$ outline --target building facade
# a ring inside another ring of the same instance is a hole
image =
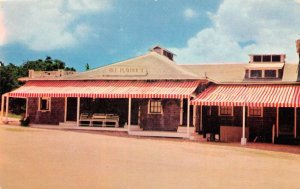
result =
[[[218,138],[222,141],[255,141],[279,143],[297,143],[300,135],[299,111],[300,99],[300,87],[298,83],[298,65],[285,63],[285,54],[250,55],[249,63],[183,65],[177,64],[173,61],[173,53],[156,45],[148,54],[117,63],[80,73],[38,73],[31,70],[28,78],[21,78],[26,83],[21,87],[2,96],[2,110],[1,114],[4,121],[7,117],[9,98],[26,98],[26,115],[30,120],[32,124],[43,124],[62,125],[66,123],[74,127],[122,129],[130,133],[134,131],[152,131],[182,133],[187,137],[197,134],[214,139]]]

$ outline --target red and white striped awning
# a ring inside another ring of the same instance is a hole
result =
[[[193,100],[192,99],[191,104],[195,105],[214,106],[242,106],[244,105],[252,107],[300,107],[300,85],[221,85],[219,86],[212,86],[204,91]]]
[[[11,97],[77,97],[100,98],[169,98],[189,98],[190,95],[193,94],[196,89],[200,83],[199,81],[100,81],[96,81],[29,81],[23,86],[7,94]]]

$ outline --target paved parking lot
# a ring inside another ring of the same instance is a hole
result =
[[[265,151],[233,146],[215,145],[175,140],[165,140],[145,138],[132,138],[99,134],[17,127],[13,126],[0,126],[0,185],[2,189],[35,188],[117,188],[165,188],[251,188],[300,188],[300,155],[288,153]]]

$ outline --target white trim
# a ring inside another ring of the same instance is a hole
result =
[[[249,107],[248,105],[248,109],[247,116],[250,117],[263,117],[263,113],[264,115],[263,110],[264,110],[263,107]],[[261,110],[261,115],[250,115],[250,108],[260,108]]]
[[[200,126],[199,131],[202,131],[203,124],[202,121],[203,111],[203,107],[201,104],[200,109],[200,113],[199,120],[200,118],[199,122],[200,120]]]
[[[180,101],[180,125],[184,124],[183,123],[183,98],[181,98]]]
[[[233,106],[218,106],[218,116],[233,116],[233,112],[234,108]],[[221,107],[231,107],[231,114],[229,115],[221,115],[220,111],[221,113]]]
[[[26,101],[26,106],[25,113],[25,117],[28,117],[28,102],[29,100],[27,96]]]
[[[247,141],[246,137],[245,136],[246,128],[245,130],[246,125],[245,127],[246,123],[245,124],[246,116],[246,109],[244,105],[243,107],[243,116],[242,120],[243,118],[242,127],[242,132],[241,145],[246,145]]]
[[[189,131],[190,125],[190,97],[188,97],[187,106],[187,135],[188,139],[190,135],[190,129]]]
[[[163,114],[163,109],[162,102],[161,98],[160,100],[150,99],[148,101],[148,114]],[[159,101],[160,103],[161,108],[160,106],[161,109],[161,112],[156,112],[158,113],[154,112],[150,112],[151,101]]]
[[[38,100],[38,111],[45,112],[51,111],[51,97],[39,97]],[[48,108],[49,109],[41,110],[41,100],[47,100]]]
[[[67,102],[68,98],[66,97],[65,96],[64,109],[64,122],[68,121],[67,120]]]
[[[8,118],[9,104],[9,96],[6,96],[6,113],[5,111],[6,122],[8,122]]]
[[[128,131],[130,131],[131,123],[131,97],[129,97],[128,102]]]
[[[278,78],[279,74],[279,69],[275,68],[277,69],[273,68],[274,69],[270,68],[253,68],[251,69],[247,69],[249,70],[248,77],[248,78],[255,79],[264,79],[262,78],[269,79],[274,79]],[[251,71],[260,71],[262,72],[262,76],[260,77],[251,77]],[[266,77],[265,75],[265,71],[270,71],[268,70],[273,71],[275,71],[276,72],[275,77]]]
[[[2,95],[1,108],[1,121],[3,121],[4,112],[4,108],[5,98],[4,97],[6,96]]]
[[[77,125],[79,128],[80,122],[80,97],[77,97]]]
[[[196,110],[196,105],[193,105],[193,125],[196,129],[196,112],[197,108]]]

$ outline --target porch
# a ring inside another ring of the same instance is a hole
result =
[[[194,122],[195,115],[191,109],[190,103],[190,99],[200,82],[196,81],[114,81],[39,81],[33,82],[29,81],[25,85],[18,89],[2,96],[2,104],[1,119],[6,120],[9,109],[9,98],[26,98],[26,112],[25,117],[29,117],[31,121],[39,126],[52,124],[65,123],[65,126],[55,126],[67,129],[100,130],[113,131],[133,131],[134,135],[143,135],[184,137],[184,133],[188,135],[195,130],[191,126]],[[159,131],[166,134],[157,134]],[[181,127],[184,123],[185,127]]]
[[[241,144],[246,144],[246,141],[258,141],[265,142],[280,143],[281,139],[293,141],[289,143],[297,144],[300,138],[300,124],[299,123],[300,113],[299,109],[300,89],[299,85],[222,85],[218,86],[212,86],[198,96],[191,104],[200,106],[201,112],[201,128],[206,127],[210,132],[220,134],[224,141],[224,135],[232,134],[235,139],[237,135],[241,140]]]

